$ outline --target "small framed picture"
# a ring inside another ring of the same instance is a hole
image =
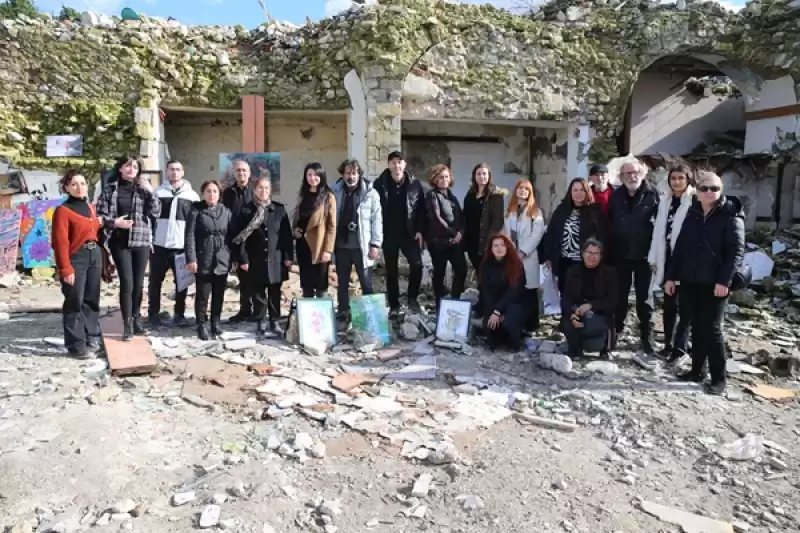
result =
[[[436,339],[444,341],[453,341],[466,342],[469,337],[469,331],[472,305],[470,301],[457,299],[442,299],[440,305],[437,321],[436,330]]]
[[[299,298],[297,302],[297,319],[300,344],[304,346],[317,346],[321,345],[334,346],[337,340],[334,313],[334,301],[330,298]]]

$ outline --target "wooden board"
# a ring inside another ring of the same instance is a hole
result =
[[[130,341],[122,341],[123,324],[120,311],[115,311],[100,319],[100,327],[109,367],[113,375],[121,376],[141,374],[148,374],[157,368],[158,362],[147,338],[142,336],[136,336]]]

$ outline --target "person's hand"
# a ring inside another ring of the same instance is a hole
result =
[[[198,269],[197,263],[188,263],[187,266],[188,269],[191,273],[196,274]]]
[[[249,270],[249,264],[243,264],[238,267],[243,271],[246,272],[250,271]]]
[[[729,288],[727,286],[719,284],[716,284],[714,288],[714,296],[720,298],[728,296],[729,292]]]
[[[457,232],[453,240],[454,243],[457,244],[461,242],[462,236],[461,232]]]
[[[293,232],[293,234],[294,238],[299,239],[303,237],[303,230],[300,228],[295,228]]]
[[[571,316],[571,322],[573,327],[577,329],[583,328],[584,326],[583,322],[578,319],[580,318],[576,315]]]
[[[414,237],[420,247],[422,247],[423,243],[423,237],[421,233],[417,232]]]
[[[552,262],[549,260],[548,260],[544,263],[547,268],[548,269],[552,271]]]
[[[489,318],[487,321],[487,325],[490,330],[494,330],[499,326],[501,322],[501,318],[499,314],[493,313]]]
[[[675,282],[673,281],[666,281],[664,289],[664,291],[667,295],[672,296],[675,294]]]
[[[114,222],[114,227],[125,230],[131,229],[134,225],[134,221],[128,218],[128,216],[123,216],[118,218]]]
[[[371,260],[375,260],[378,256],[379,251],[378,247],[372,246],[371,245],[368,254],[368,258]]]
[[[292,261],[288,260],[284,260],[284,265],[286,268],[290,268],[292,264]]]
[[[142,176],[139,179],[139,183],[140,187],[149,193],[153,193],[153,187],[149,180],[146,177]]]
[[[75,274],[73,273],[69,275],[62,278],[63,282],[69,285],[74,285],[75,281]]]
[[[591,311],[591,304],[587,303],[585,303],[576,309],[575,314],[578,316],[584,316],[590,309]]]
[[[322,254],[321,261],[323,263],[330,263],[331,259],[331,253],[327,252],[325,252]]]

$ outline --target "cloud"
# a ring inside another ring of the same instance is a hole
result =
[[[348,9],[351,5],[351,0],[326,0],[325,5],[325,16],[328,17],[333,16],[339,13]]]

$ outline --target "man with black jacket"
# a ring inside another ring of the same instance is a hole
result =
[[[224,190],[221,203],[231,211],[232,216],[231,220],[237,223],[241,220],[242,209],[253,201],[253,189],[250,181],[251,173],[250,165],[244,160],[233,161],[233,169],[235,177],[235,183]],[[229,323],[256,322],[260,312],[258,300],[248,272],[237,267],[236,273],[239,280],[240,300],[240,308],[237,314],[229,319]]]
[[[406,170],[406,162],[401,152],[395,151],[388,155],[388,168],[373,182],[373,187],[379,194],[383,217],[383,251],[387,277],[387,293],[391,319],[397,317],[400,309],[398,264],[400,251],[404,255],[410,266],[408,290],[408,307],[413,312],[421,312],[418,300],[422,277],[422,235],[425,222],[424,191],[421,183]]]
[[[648,302],[652,273],[647,260],[659,202],[659,193],[646,180],[646,166],[637,160],[623,164],[619,173],[623,185],[612,192],[609,202],[609,214],[611,238],[612,261],[617,271],[620,296],[618,302],[618,309],[615,315],[617,334],[623,331],[628,308],[628,296],[633,281],[636,297],[636,311],[640,326],[641,350],[647,355],[654,355],[652,332],[652,308]]]

